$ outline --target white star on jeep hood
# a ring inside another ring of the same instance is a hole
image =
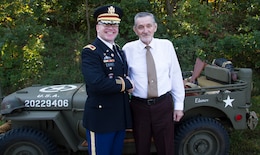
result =
[[[231,99],[229,95],[228,96],[226,100],[222,100],[225,102],[225,108],[228,106],[233,107],[232,103],[234,100],[235,99]]]

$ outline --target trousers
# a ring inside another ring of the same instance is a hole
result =
[[[149,104],[137,98],[133,98],[130,103],[132,111],[133,117],[133,134],[135,139],[136,155],[150,155],[151,143],[153,140],[155,145],[156,149],[158,155],[174,155],[174,135],[173,106],[173,102],[172,97],[169,93],[162,98],[153,104]]]
[[[96,133],[87,129],[86,130],[86,137],[88,144],[88,151],[89,155],[122,155],[122,153],[125,135],[125,130],[118,131],[106,133]]]

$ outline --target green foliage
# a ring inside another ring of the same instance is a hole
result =
[[[193,70],[193,66],[195,63],[195,59],[199,56],[202,60],[206,61],[208,61],[204,59],[205,57],[205,53],[208,51],[204,49],[207,49],[209,44],[208,41],[201,36],[195,34],[193,35],[180,37],[172,40],[173,43],[177,52],[178,58],[180,62],[192,62],[190,63],[181,63],[181,68],[184,70]]]
[[[39,83],[44,84],[54,84],[73,83],[77,83],[82,82],[82,79],[80,67],[80,53],[83,46],[85,45],[84,40],[84,35],[83,35],[79,33],[70,33],[62,32],[62,34],[60,28],[59,31],[52,30],[53,33],[49,33],[44,39],[45,43],[46,43],[45,47],[46,47],[44,51],[41,53],[43,57],[43,62],[44,60],[45,64],[44,68],[42,68],[41,73],[41,80],[37,82]]]
[[[177,52],[184,70],[189,69],[194,63],[197,56],[209,63],[214,59],[218,57],[224,57],[230,60],[232,60],[236,67],[250,67],[256,70],[259,70],[259,51],[259,43],[260,21],[259,14],[260,12],[259,1],[253,1],[242,3],[232,3],[224,2],[217,5],[212,3],[206,4],[195,1],[179,1],[176,6],[176,10],[173,14],[166,17],[163,22],[167,28],[166,38],[169,38],[177,47]]]
[[[157,37],[170,39],[173,42],[183,70],[192,70],[196,58],[199,57],[209,63],[215,58],[220,57],[224,57],[232,60],[236,67],[249,67],[253,68],[256,74],[259,73],[260,67],[259,51],[260,33],[260,5],[258,0],[245,1],[241,2],[237,1],[219,1],[204,3],[203,1],[181,0],[173,1],[151,0],[147,1],[141,0],[116,0],[118,1],[107,0],[103,1],[99,0],[76,1],[20,0],[13,1],[9,0],[2,0],[0,10],[0,80],[5,94],[9,93],[32,84],[54,84],[83,82],[80,67],[80,54],[82,47],[91,42],[96,36],[95,25],[95,21],[92,17],[95,8],[101,5],[108,4],[115,4],[123,8],[124,14],[120,28],[120,34],[116,41],[121,47],[127,42],[138,38],[133,31],[133,19],[135,14],[141,11],[147,11],[155,14],[158,25],[158,29],[155,35]]]
[[[256,70],[255,72],[253,72],[254,77],[253,75],[253,80],[252,87],[253,85],[252,92],[252,96],[259,96],[260,92],[260,79],[259,81],[260,77],[259,71],[258,74]],[[260,107],[260,101],[259,99],[259,102],[256,103],[259,104]],[[260,99],[260,97],[258,98]]]
[[[222,39],[217,42],[216,41],[216,45],[214,49],[215,51],[219,51],[219,55],[223,57],[227,57],[228,58],[234,62],[235,66],[246,67],[258,69],[260,68],[260,54],[256,54],[260,52],[260,31],[254,31],[249,33],[236,35],[237,34],[235,34],[231,36],[226,36]]]
[[[0,18],[1,23],[0,32],[2,37],[0,41],[1,59],[0,58],[1,63],[0,74],[3,90],[11,90],[14,88],[19,88],[24,87],[24,84],[32,84],[33,81],[38,78],[39,69],[42,67],[42,62],[41,57],[39,53],[43,48],[43,43],[39,36],[44,32],[44,27],[38,24],[33,12],[29,5],[26,1],[14,1],[7,3],[1,2],[2,4]]]
[[[123,46],[126,42],[138,39],[133,30],[134,22],[134,18],[135,14],[139,12],[144,11],[150,12],[151,11],[151,7],[148,1],[138,0],[131,0],[133,1],[126,0],[122,0],[120,4],[117,6],[121,6],[119,7],[124,8],[123,11],[124,11],[124,15],[120,24],[120,34],[117,39],[117,43],[121,46]],[[130,6],[132,7],[129,7]]]
[[[224,57],[232,61],[236,67],[251,67],[254,71],[252,96],[253,107],[259,114],[260,110],[259,90],[260,86],[259,78],[260,64],[260,4],[259,0],[242,1],[215,1],[211,3],[207,1],[183,0],[170,1],[158,0],[86,0],[77,1],[61,0],[0,0],[0,82],[4,95],[8,94],[18,89],[34,84],[52,84],[75,83],[83,82],[80,67],[80,54],[82,47],[91,42],[96,36],[95,25],[95,21],[92,17],[95,8],[101,5],[108,4],[115,4],[123,8],[124,14],[120,28],[120,34],[116,41],[121,47],[127,42],[138,38],[133,31],[133,19],[135,14],[141,11],[147,11],[155,14],[158,25],[158,29],[155,35],[161,38],[167,38],[173,42],[183,70],[192,70],[196,58],[199,57],[209,63],[215,58]],[[259,125],[255,132],[249,131],[237,131],[231,134],[231,149],[230,154],[257,154],[259,151],[259,140],[255,138],[259,132]],[[88,12],[89,16],[85,16]],[[87,33],[89,29],[91,33]]]

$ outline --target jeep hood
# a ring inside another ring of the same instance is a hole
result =
[[[8,114],[16,110],[24,109],[27,110],[69,110],[73,108],[75,108],[82,109],[86,100],[87,95],[86,94],[85,86],[82,82],[81,84],[72,84],[41,86],[33,86],[22,89],[13,93],[9,95],[4,98],[1,104],[1,114]]]

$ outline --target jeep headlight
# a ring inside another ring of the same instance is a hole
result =
[[[12,97],[14,98],[4,98],[1,104],[1,109],[0,113],[3,115],[11,113],[15,110],[20,109],[25,107],[23,102],[18,98],[16,97]]]

